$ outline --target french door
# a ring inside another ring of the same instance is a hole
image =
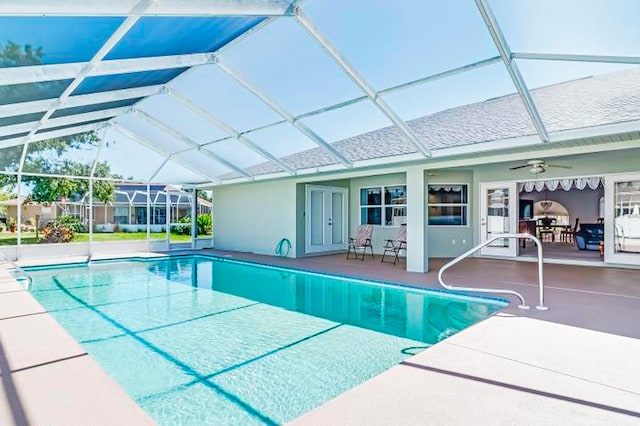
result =
[[[517,199],[518,195],[516,182],[508,182],[504,183],[480,183],[480,194],[481,198],[480,207],[480,241],[483,242],[502,234],[513,233],[518,233],[517,222]],[[482,255],[504,256],[511,257],[517,256],[518,242],[516,239],[505,239],[497,240],[481,250]]]
[[[635,265],[640,265],[640,174],[625,174],[623,175],[613,175],[605,177],[604,253],[604,260],[608,263]]]
[[[347,249],[348,216],[347,204],[348,196],[347,188],[306,185],[306,194],[305,224],[306,228],[306,253],[314,253]]]

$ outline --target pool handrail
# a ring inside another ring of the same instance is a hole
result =
[[[438,280],[441,286],[448,290],[470,292],[480,292],[506,294],[510,294],[519,298],[520,302],[519,309],[529,309],[524,297],[519,293],[513,290],[507,289],[492,289],[482,288],[460,287],[446,284],[442,278],[443,274],[447,269],[497,240],[506,238],[513,239],[528,239],[533,241],[537,245],[538,269],[539,303],[535,308],[539,310],[548,310],[549,308],[544,305],[544,287],[543,264],[543,251],[541,241],[536,237],[527,233],[520,233],[514,234],[506,233],[493,237],[482,243],[474,247],[450,261],[440,268],[438,275]]]
[[[0,251],[0,260],[2,260],[12,265],[14,269],[21,273],[22,275],[26,277],[28,283],[26,289],[27,291],[31,288],[33,281],[32,277],[21,267],[7,257],[2,253]]]

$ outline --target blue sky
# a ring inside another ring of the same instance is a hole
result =
[[[302,7],[314,23],[376,90],[498,55],[473,0],[430,1],[412,0],[393,2],[385,0],[306,0]],[[491,4],[511,48],[515,52],[569,53],[640,56],[640,0],[491,0]],[[361,95],[361,91],[291,19],[281,19],[268,25],[225,53],[224,59],[251,81],[295,115]],[[386,96],[388,101],[405,120],[446,109],[516,92],[503,66],[498,64]],[[277,115],[214,66],[206,66],[177,81],[172,85],[239,131],[279,120]],[[17,33],[33,44],[49,48],[55,61],[86,60],[120,21],[110,18],[92,21],[80,26],[71,22],[59,29],[29,25],[18,28],[0,24],[0,40],[14,39]],[[333,141],[389,125],[388,120],[369,104],[364,103],[306,120],[306,124],[328,141]],[[527,61],[518,61],[530,89],[585,76],[625,69],[621,65]],[[140,107],[200,143],[224,137],[222,132],[165,97],[159,96],[144,101]],[[117,143],[103,152],[102,158],[111,162],[116,172],[145,179],[162,161],[162,157],[143,148],[122,149],[131,142],[111,132],[106,136]],[[283,125],[259,132],[252,136],[255,142],[277,155],[284,155],[314,146],[296,130]],[[249,150],[234,150],[235,144],[225,143],[211,148],[214,152],[244,166],[263,161]],[[178,166],[163,174],[165,179],[186,180],[195,178]],[[149,136],[165,145],[184,146],[157,132],[149,131]],[[123,121],[133,129],[146,130],[138,118]],[[74,55],[64,55],[68,40],[73,40]],[[226,168],[212,165],[208,173],[224,173]]]

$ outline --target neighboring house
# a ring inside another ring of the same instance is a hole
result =
[[[20,200],[16,199],[9,199],[0,202],[1,205],[6,207],[5,221],[8,221],[12,218],[17,221],[19,205],[22,209],[21,214],[21,221],[23,225],[31,221],[35,222],[37,219],[41,222],[47,222],[55,219],[60,211],[55,202],[48,205],[37,203],[29,202],[22,198]]]
[[[283,157],[282,161],[299,172],[290,176],[272,162],[246,168],[256,181],[244,182],[234,173],[222,176],[223,184],[214,187],[216,232],[214,240],[215,248],[271,254],[281,238],[287,238],[293,245],[290,257],[346,250],[347,236],[353,236],[359,224],[374,224],[374,251],[381,252],[385,239],[396,237],[401,223],[406,223],[408,234],[407,270],[420,272],[428,270],[428,258],[457,256],[494,235],[504,232],[519,232],[519,205],[523,183],[548,179],[565,181],[576,188],[589,178],[599,183],[603,201],[602,216],[598,217],[600,195],[591,197],[582,221],[596,222],[605,232],[599,236],[603,257],[597,252],[586,253],[605,263],[640,265],[640,222],[640,215],[635,214],[640,204],[640,68],[557,84],[532,91],[532,96],[549,135],[550,142],[542,142],[518,95],[510,95],[443,111],[406,122],[416,135],[431,147],[431,158],[426,158],[392,126],[333,143],[333,147],[353,162],[353,168],[343,169],[325,149],[317,148]],[[519,258],[518,244],[512,241],[482,250],[483,255]],[[536,158],[565,167],[538,169],[531,165],[512,170]]]
[[[147,184],[117,184],[115,192],[115,200],[107,204],[94,200],[94,216],[93,220],[97,230],[109,230],[112,225],[117,224],[122,229],[141,230],[146,227],[147,219]],[[181,219],[190,215],[192,198],[192,193],[184,191],[177,187],[161,185],[149,185],[149,220],[152,230],[162,231],[167,222],[167,208],[170,213],[170,223],[176,223]],[[212,207],[212,202],[198,196],[196,209],[199,214],[211,213]],[[88,208],[88,202],[86,198],[74,203]],[[88,222],[88,211],[81,216]]]
[[[147,184],[116,184],[115,201],[106,204],[94,200],[93,205],[93,221],[97,231],[113,231],[116,223],[121,229],[132,230],[141,230],[146,229],[147,217]],[[61,215],[69,214],[77,217],[87,225],[89,221],[89,201],[87,197],[76,201],[62,200],[46,205],[38,203],[14,199],[2,201],[0,205],[7,206],[6,218],[17,218],[17,212],[18,204],[22,205],[21,221],[24,225],[31,220],[38,220],[40,225],[54,220]],[[171,222],[176,223],[180,219],[190,215],[192,194],[179,188],[162,185],[149,185],[149,216],[153,231],[163,231],[167,221],[167,209],[169,209]],[[212,207],[212,202],[198,196],[197,203],[197,214],[211,213]]]

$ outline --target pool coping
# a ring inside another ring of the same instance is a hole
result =
[[[30,266],[26,264],[21,266],[26,272],[61,268],[68,268],[86,266],[96,263],[115,263],[133,261],[147,263],[162,260],[169,260],[179,258],[196,257],[214,259],[221,262],[228,262],[251,266],[295,272],[299,272],[316,276],[347,280],[355,282],[368,283],[383,286],[404,288],[437,295],[447,295],[471,301],[494,303],[506,308],[510,303],[507,299],[491,296],[473,294],[469,292],[456,291],[445,289],[427,288],[407,283],[385,280],[381,280],[359,277],[355,275],[320,272],[309,269],[277,265],[251,260],[238,259],[223,255],[217,255],[209,253],[176,253],[150,257],[140,256],[118,257],[113,258],[105,257],[78,262],[60,263]]]
[[[33,424],[98,425],[129,424],[152,425],[156,424],[149,416],[46,310],[33,296],[9,271],[10,267],[2,265],[0,269],[2,284],[0,291],[0,304],[3,314],[0,318],[0,363],[2,387],[0,392],[4,398],[0,398],[0,424]]]

